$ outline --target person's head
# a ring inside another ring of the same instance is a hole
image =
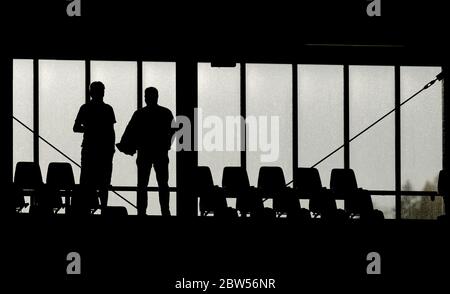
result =
[[[159,94],[157,89],[153,87],[149,87],[145,89],[145,101],[148,106],[157,105],[158,101]]]
[[[95,81],[90,84],[89,92],[92,99],[98,101],[102,101],[104,96],[105,88],[104,84],[103,83],[99,81]]]

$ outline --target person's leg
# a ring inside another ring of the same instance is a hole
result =
[[[100,208],[103,209],[107,207],[108,199],[108,187],[106,186],[101,186],[98,191],[98,195],[100,200]]]
[[[81,185],[86,185],[88,184],[89,176],[88,172],[89,170],[89,165],[88,152],[84,149],[82,149],[81,154],[81,166],[80,181],[79,181]]]
[[[151,162],[139,161],[137,161],[138,177],[137,184],[138,188],[137,195],[137,203],[138,215],[146,215],[146,213],[148,202],[147,188],[149,180],[151,169]]]
[[[86,187],[88,184],[88,171],[87,156],[86,152],[84,148],[82,148],[81,153],[81,169],[79,183],[81,187]],[[82,193],[78,193],[71,199],[70,203],[70,207],[66,207],[66,212],[70,211],[71,214],[74,210],[74,207],[78,207],[78,208],[82,207],[82,203],[81,205],[82,199],[79,198],[81,197]]]
[[[90,193],[90,191],[95,191],[98,187],[98,178],[99,174],[98,167],[98,159],[99,161],[98,153],[91,149],[82,148],[81,164],[80,185],[82,186],[81,193],[79,198],[74,201],[78,202],[78,206],[82,211],[86,210],[87,211],[93,208],[98,202],[97,197],[101,197],[95,193]]]
[[[100,204],[102,209],[106,207],[107,207],[109,189],[111,181],[113,160],[113,154],[106,154],[102,160],[102,165],[100,169],[101,170],[100,179],[99,192]]]
[[[162,216],[170,216],[169,201],[169,194],[170,196],[168,182],[169,177],[168,166],[169,161],[167,155],[164,156],[162,156],[156,160],[154,166],[155,166],[156,178],[158,183],[159,191],[159,199],[161,210]]]

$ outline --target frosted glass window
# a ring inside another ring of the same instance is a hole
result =
[[[73,132],[73,127],[76,116],[80,107],[85,101],[85,61],[39,60],[39,117],[40,135],[75,161],[80,164],[81,160],[81,141],[82,135]],[[72,163],[58,152],[40,139],[39,145],[40,159],[40,163],[44,180],[46,177],[47,169],[49,162],[67,162],[71,163],[75,178],[75,182],[79,183],[80,168]]]
[[[292,145],[292,134],[293,130],[292,123],[292,65],[264,64],[247,64],[246,74],[246,92],[247,100],[246,135],[247,169],[251,185],[257,186],[259,168],[262,166],[280,166],[283,170],[287,182],[292,180]],[[257,127],[251,127],[252,120],[257,122]],[[271,206],[270,200],[265,206]]]
[[[213,67],[208,63],[198,63],[198,100],[199,120],[204,121],[202,118],[206,118],[210,116],[215,116],[223,122],[228,118],[240,118],[240,64],[232,68],[221,68]],[[230,138],[235,143],[233,148],[222,150],[211,150],[205,149],[199,146],[198,159],[198,166],[210,166],[215,185],[221,185],[223,169],[226,166],[240,166],[241,136],[240,129],[241,125],[239,121],[234,127],[229,128]],[[229,205],[234,207],[235,203],[235,199],[227,199]],[[202,135],[211,129],[205,128]]]
[[[33,129],[33,60],[25,59],[13,59],[13,116],[19,120],[31,129]],[[13,119],[13,164],[14,172],[17,161],[33,161],[33,133],[27,129],[18,122]]]
[[[240,65],[233,68],[223,68],[211,67],[209,63],[198,63],[198,107],[201,112],[203,118],[210,116],[216,116],[224,122],[227,117],[240,117]],[[221,186],[223,168],[226,166],[240,166],[240,148],[234,148],[233,150],[215,151],[203,150],[198,152],[198,162],[199,166],[209,166],[213,175],[214,182]],[[233,131],[234,136],[230,139],[236,140],[235,147],[240,147],[240,128],[236,127]],[[204,133],[208,130],[205,129]]]
[[[314,165],[343,144],[343,77],[343,66],[339,65],[298,65],[298,162],[298,167],[310,167]],[[320,164],[316,166],[320,174],[323,186],[329,187],[331,170],[334,168],[342,168],[344,164],[343,161],[343,149],[341,149]]]
[[[395,115],[393,113],[350,143],[350,166],[355,172],[359,187],[370,190],[395,190]],[[350,124],[350,135],[352,138],[395,107],[395,71],[393,66],[349,66]],[[372,196],[372,200],[375,206],[390,217],[395,210],[395,197]]]
[[[402,186],[404,190],[429,191],[437,191],[437,179],[439,172],[442,168],[442,82],[436,82],[432,87],[424,91],[402,107],[401,118]],[[401,67],[401,100],[405,100],[434,78],[442,69],[438,67]],[[428,197],[406,197],[402,198],[402,218],[434,218],[444,213],[442,199],[438,198],[432,203]]]

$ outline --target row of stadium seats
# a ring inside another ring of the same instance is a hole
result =
[[[330,189],[323,187],[318,170],[314,168],[297,168],[294,174],[293,189],[287,186],[282,168],[265,166],[260,168],[257,187],[252,187],[249,183],[247,172],[244,167],[224,167],[222,181],[222,187],[216,186],[213,181],[209,167],[201,166],[196,169],[195,181],[192,186],[192,190],[200,200],[200,211],[203,216],[210,214],[219,215],[233,214],[232,209],[227,206],[226,198],[236,198],[236,210],[235,215],[245,216],[280,216],[285,215],[296,218],[306,218],[310,216],[331,219],[344,219],[356,216],[371,219],[383,219],[382,212],[374,209],[369,192],[358,187],[354,172],[350,169],[332,169]],[[301,207],[299,199],[310,199],[309,211]],[[267,199],[273,199],[273,210],[265,209],[263,202]],[[345,210],[337,209],[336,199],[343,199],[345,204]]]
[[[42,174],[39,164],[32,162],[17,162],[14,176],[14,181],[10,188],[11,194],[14,196],[9,198],[8,212],[10,213],[13,206],[17,214],[30,205],[30,213],[37,214],[56,214],[60,209],[65,208],[66,214],[88,213],[93,213],[100,208],[98,198],[95,189],[90,189],[76,184],[71,164],[64,162],[53,162],[48,165],[46,183],[43,182]],[[24,196],[30,196],[30,203],[26,203]]]
[[[261,167],[259,171],[257,188],[250,185],[246,169],[238,166],[228,166],[223,169],[222,182],[222,188],[214,184],[209,166],[200,166],[195,169],[189,192],[199,199],[200,214],[204,216],[211,215],[217,216],[240,217],[279,217],[285,215],[294,218],[300,218],[319,217],[325,219],[347,219],[357,216],[363,219],[384,219],[381,211],[374,209],[370,193],[358,186],[355,174],[352,169],[332,169],[330,183],[330,189],[324,188],[318,170],[314,168],[296,168],[294,173],[293,188],[287,186],[282,167],[267,166]],[[61,162],[53,162],[48,165],[46,183],[43,182],[40,166],[33,162],[17,162],[13,183],[10,190],[13,197],[8,198],[8,212],[21,212],[25,207],[30,206],[30,213],[45,214],[54,214],[64,207],[66,214],[92,214],[101,207],[95,189],[76,185],[72,168],[69,163]],[[440,172],[438,189],[439,195],[449,195],[449,173],[444,170]],[[126,208],[113,208],[102,209],[102,214],[112,213],[126,215]],[[226,198],[236,198],[236,208],[228,207]],[[309,199],[309,210],[302,208],[299,199]],[[336,203],[337,198],[344,200],[344,210],[338,209]],[[268,199],[273,199],[273,205],[271,209],[264,207],[264,201]],[[30,196],[30,204],[26,203],[24,196]]]

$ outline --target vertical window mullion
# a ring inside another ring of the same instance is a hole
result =
[[[344,102],[343,100],[344,106],[344,161],[344,168],[350,168],[350,116],[349,89],[349,65],[344,65]]]
[[[292,175],[295,176],[295,171],[298,166],[298,68],[297,64],[293,64],[292,67],[292,111],[292,128],[293,126],[292,134],[293,162],[293,166],[292,164],[293,170]]]
[[[137,109],[141,109],[143,106],[143,63],[140,59],[138,62],[137,60]]]
[[[240,114],[244,121],[245,123],[246,113],[246,65],[245,63],[241,63],[240,70],[241,79],[239,80],[241,81],[240,88],[240,110],[241,108]],[[241,166],[245,168],[246,168],[247,165],[246,160],[247,135],[246,137],[246,124],[244,123],[241,127],[241,148],[242,146],[241,155]]]
[[[450,168],[450,154],[449,150],[450,142],[450,135],[447,133],[450,129],[450,121],[449,116],[450,112],[449,107],[450,109],[450,103],[448,99],[450,86],[449,82],[446,81],[449,79],[443,79],[442,82],[442,105],[443,113],[442,111],[443,118],[443,122],[442,126],[443,134],[443,162],[442,167],[446,170]],[[441,70],[448,73],[449,68],[446,64]]]
[[[400,66],[396,64],[395,69],[395,218],[400,220],[401,216],[401,162],[401,111],[400,102],[401,104]]]
[[[33,131],[34,129],[33,136],[33,159],[35,163],[39,163],[39,60],[34,58],[33,63]]]
[[[91,62],[90,60],[86,60],[85,63],[85,103],[89,102],[89,98],[90,96],[89,92],[89,88],[91,81]]]

